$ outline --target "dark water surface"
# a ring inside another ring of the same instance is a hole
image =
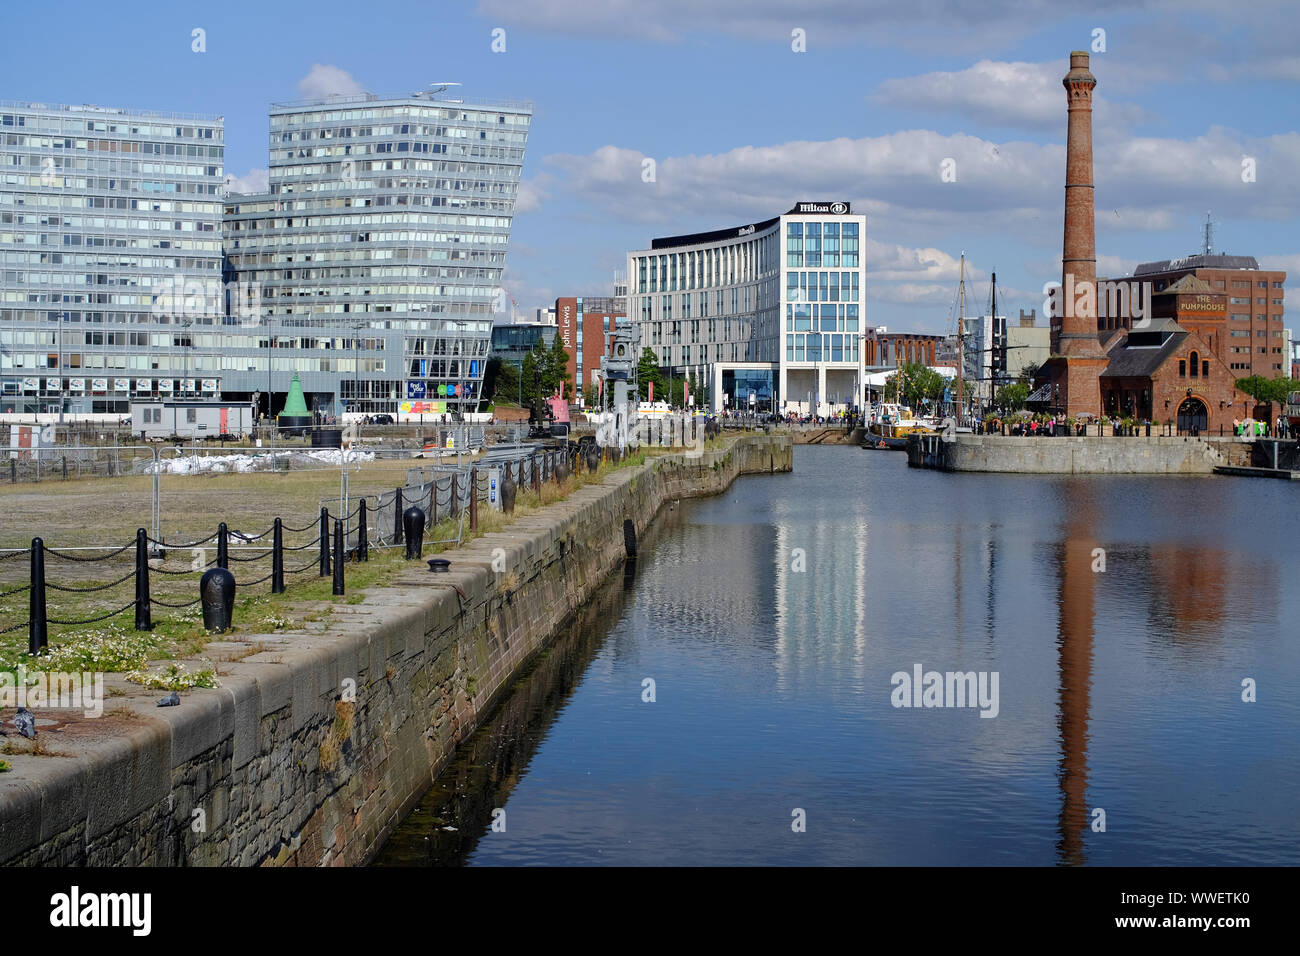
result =
[[[471,741],[381,853],[379,865],[540,864],[1300,864],[1300,490],[1288,482],[1229,478],[1089,478],[959,475],[908,469],[903,454],[847,448],[797,447],[793,475],[741,478],[726,495],[664,510],[631,577],[618,574]],[[998,716],[983,719],[975,707],[894,707],[892,675],[923,671],[998,672]],[[1242,702],[1246,678],[1257,682],[1257,702]],[[642,702],[644,679],[654,679],[655,702]],[[794,810],[804,811],[806,832],[793,832]],[[1094,832],[1097,809],[1105,812],[1105,832]]]

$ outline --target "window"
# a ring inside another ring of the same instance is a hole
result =
[[[1190,355],[1189,361],[1191,377],[1198,377],[1199,373],[1199,354],[1194,350]]]
[[[1179,377],[1186,377],[1186,360],[1179,360]]]
[[[195,424],[197,421],[197,409],[191,408],[186,410],[186,420],[187,424]]]
[[[1209,364],[1208,360],[1202,360],[1202,378],[1208,378],[1209,374]]]

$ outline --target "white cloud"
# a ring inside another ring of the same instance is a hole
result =
[[[1008,48],[1029,22],[1041,28],[1069,18],[1071,11],[1047,0],[985,0],[977,5],[964,0],[927,0],[921,12],[916,5],[889,0],[804,0],[796,5],[784,0],[668,0],[646,3],[635,0],[480,0],[477,12],[495,25],[574,35],[613,36],[660,42],[675,42],[693,33],[712,32],[758,40],[789,48],[793,28],[805,29],[808,52],[855,43],[949,50],[990,50]],[[1092,0],[1088,13],[1099,16],[1112,11],[1129,13],[1144,6],[1159,6],[1162,0]]]
[[[364,92],[364,87],[348,72],[336,66],[315,63],[305,77],[299,81],[298,87],[301,96],[305,99],[323,99],[333,95],[348,95]]]
[[[243,194],[264,193],[269,190],[269,170],[265,168],[253,168],[240,177],[228,173],[225,178],[225,187],[228,193],[239,193]]]
[[[965,119],[998,126],[1045,130],[1064,130],[1066,97],[1061,80],[1068,68],[1068,61],[1037,63],[983,60],[963,70],[934,72],[912,77],[888,79],[870,97],[874,102],[890,107],[959,114]],[[1147,115],[1139,107],[1129,104],[1114,104],[1101,95],[1094,98],[1096,128],[1109,130],[1143,121]]]
[[[545,174],[540,174],[529,180],[520,180],[515,203],[515,214],[526,214],[540,211],[543,201],[547,196],[545,185],[549,177]]]
[[[1269,270],[1285,270],[1289,276],[1294,277],[1300,274],[1300,253],[1263,255],[1257,257],[1261,268]]]

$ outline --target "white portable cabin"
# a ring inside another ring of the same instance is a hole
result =
[[[223,434],[241,438],[251,432],[254,423],[250,404],[197,400],[155,400],[131,402],[131,428],[133,433],[148,438],[168,438],[175,436],[183,439],[216,438]]]

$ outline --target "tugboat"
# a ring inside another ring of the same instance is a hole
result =
[[[911,408],[903,405],[893,404],[883,404],[878,407],[877,420],[868,426],[862,447],[896,450],[907,450],[907,436],[911,434],[934,434],[938,431],[930,420],[915,417]]]

